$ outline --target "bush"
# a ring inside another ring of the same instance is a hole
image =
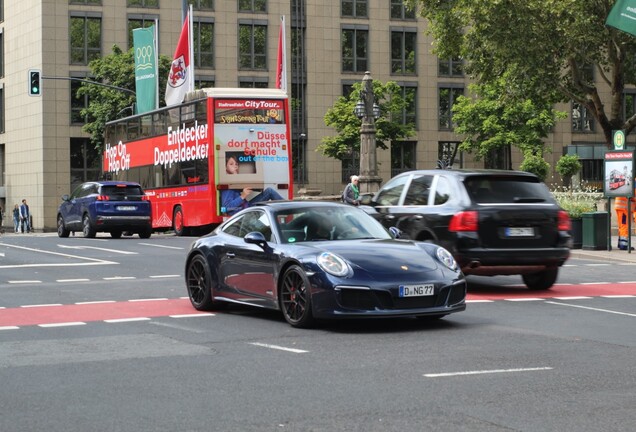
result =
[[[603,194],[590,189],[582,191],[574,191],[570,188],[562,188],[551,192],[558,203],[565,211],[567,211],[571,219],[577,219],[582,218],[583,213],[593,212],[597,210],[596,203],[603,198]]]
[[[520,170],[532,173],[538,176],[542,180],[540,181],[545,181],[550,169],[550,165],[540,156],[532,154],[527,154],[524,159],[520,166]]]

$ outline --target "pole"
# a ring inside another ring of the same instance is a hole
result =
[[[378,191],[382,180],[377,174],[376,131],[374,112],[375,98],[373,90],[373,82],[369,71],[366,71],[362,81],[361,99],[365,108],[360,131],[361,136],[360,149],[360,164],[359,187],[360,193],[374,193]]]

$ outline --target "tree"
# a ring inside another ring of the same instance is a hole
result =
[[[360,149],[360,135],[361,121],[354,113],[354,108],[360,97],[361,83],[354,83],[352,91],[348,97],[340,96],[324,116],[325,125],[333,127],[339,135],[323,138],[317,150],[326,156],[337,159],[342,160],[353,153],[358,153]],[[411,110],[414,103],[414,94],[406,93],[407,97],[403,96],[402,88],[394,82],[383,84],[379,81],[373,79],[373,92],[381,114],[375,123],[377,131],[376,136],[376,144],[378,149],[388,149],[387,142],[408,138],[413,135],[415,131],[414,123],[402,123],[402,112]]]
[[[123,114],[131,116],[133,104],[137,101],[132,93],[104,86],[88,84],[83,82],[77,93],[79,96],[89,95],[89,106],[82,110],[81,114],[88,117],[89,121],[83,126],[83,130],[91,135],[91,142],[100,150],[103,145],[104,129],[106,122],[120,118]],[[112,54],[89,62],[93,81],[135,91],[135,66],[133,48],[124,53],[117,45],[114,45]],[[172,59],[166,56],[159,56],[159,65],[158,63],[160,105],[165,105],[164,94],[160,89],[165,89]]]
[[[410,7],[419,6],[421,15],[429,20],[431,33],[435,40],[435,51],[440,58],[463,57],[467,71],[478,83],[492,83],[507,72],[509,86],[525,86],[528,97],[532,100],[544,99],[553,103],[574,101],[579,103],[593,115],[604,134],[607,146],[611,148],[612,130],[623,129],[629,134],[636,125],[636,113],[630,113],[630,118],[623,118],[624,84],[636,84],[636,38],[605,25],[605,20],[616,0],[501,0],[493,1],[457,0],[405,0]],[[608,95],[610,104],[605,104],[601,95]],[[593,80],[592,71],[599,79]]]
[[[532,100],[526,97],[522,88],[510,88],[507,73],[488,84],[473,84],[468,87],[476,98],[460,96],[453,106],[453,120],[456,124],[455,132],[466,137],[460,145],[460,150],[475,154],[477,160],[485,157],[491,152],[507,146],[517,147],[525,155],[542,155],[544,150],[543,140],[555,125],[557,119],[566,118],[566,113],[553,110],[553,105],[544,99]]]

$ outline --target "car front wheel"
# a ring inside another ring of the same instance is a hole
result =
[[[85,214],[82,221],[83,232],[83,236],[87,238],[93,238],[96,236],[96,232],[92,225],[92,224],[88,215],[89,214]]]
[[[69,237],[70,231],[66,229],[63,217],[59,214],[57,221],[57,231],[58,235],[60,238],[64,238]]]
[[[310,284],[308,279],[301,267],[294,265],[285,270],[280,288],[280,306],[287,322],[294,327],[303,328],[309,328],[314,322],[311,305]]]
[[[190,261],[187,266],[186,275],[186,283],[189,297],[192,304],[195,309],[203,311],[207,311],[212,310],[220,304],[213,301],[213,292],[212,283],[213,281],[209,267],[205,258],[200,255],[195,255]]]
[[[532,290],[547,290],[551,288],[557,280],[558,274],[558,268],[552,267],[545,270],[539,272],[528,274],[522,275],[522,278],[527,287]]]

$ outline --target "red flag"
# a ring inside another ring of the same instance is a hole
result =
[[[278,50],[277,57],[276,88],[281,89],[287,92],[287,76],[286,53],[285,23],[285,18],[283,15],[281,18],[281,26],[279,32]]]
[[[190,40],[189,31],[190,13],[188,13],[185,20],[171,66],[166,89],[165,100],[167,106],[178,104],[182,102],[186,94],[193,86],[191,70],[190,51]]]

